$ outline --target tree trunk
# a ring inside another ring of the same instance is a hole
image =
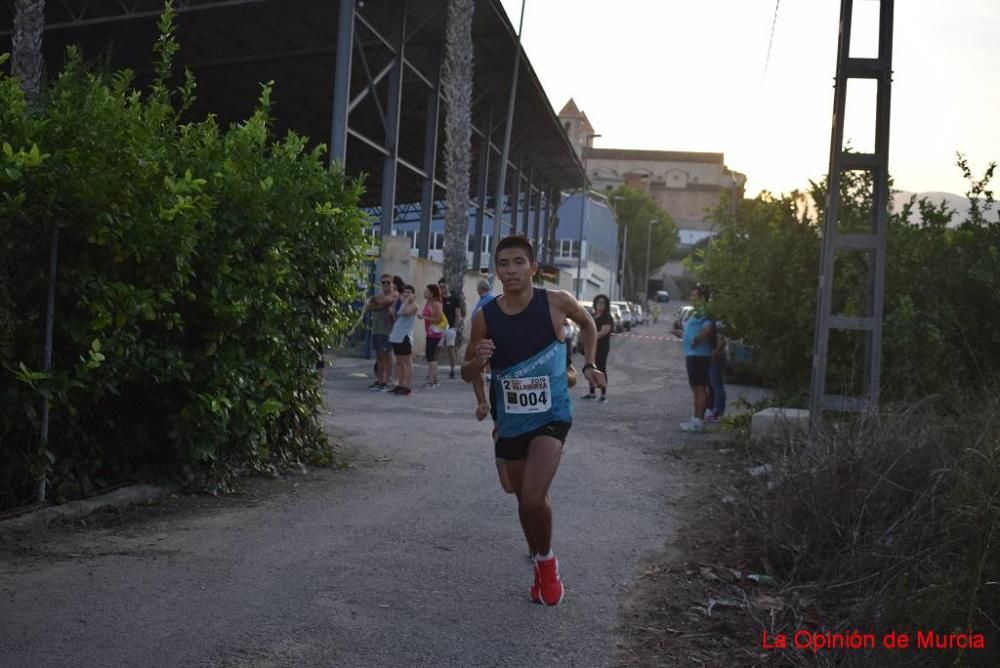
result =
[[[452,293],[461,299],[467,260],[468,211],[472,152],[473,43],[472,36],[472,20],[475,7],[474,0],[449,0],[446,33],[446,42],[441,84],[443,96],[446,103],[444,156],[445,178],[447,193],[443,244],[444,248],[444,276]]]
[[[12,75],[21,80],[22,87],[29,101],[34,100],[41,91],[43,68],[42,39],[44,26],[44,0],[16,0],[15,7],[12,41]]]

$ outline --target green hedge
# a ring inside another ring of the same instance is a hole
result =
[[[168,10],[158,45],[159,75],[146,93],[133,89],[129,71],[106,76],[88,71],[76,53],[34,106],[28,107],[17,82],[0,73],[0,262],[6,287],[0,291],[0,504],[10,503],[23,481],[45,474],[59,496],[78,494],[107,482],[154,474],[222,483],[233,469],[265,470],[281,463],[329,456],[319,421],[320,384],[315,367],[322,345],[349,325],[348,306],[355,296],[352,278],[360,262],[365,215],[358,207],[361,185],[326,167],[322,147],[310,149],[306,139],[293,134],[274,142],[269,117],[270,86],[263,86],[257,111],[244,122],[222,129],[212,118],[192,123],[180,122],[195,90],[191,76],[176,90],[165,84],[175,47]],[[41,374],[44,299],[51,230],[60,230],[53,373]],[[51,442],[43,448],[37,438],[41,395],[51,398]]]
[[[890,216],[883,337],[882,390],[886,399],[906,399],[963,388],[996,388],[1000,368],[1000,220],[994,210],[974,208],[968,219],[955,224],[953,210],[915,199]],[[728,322],[731,332],[753,348],[758,372],[786,397],[805,397],[811,366],[820,242],[819,226],[827,193],[822,186],[814,183],[810,193],[774,197],[767,193],[743,202],[735,222],[724,207],[714,213],[719,234],[707,250],[695,256],[691,265],[699,278],[714,287],[714,314]],[[845,315],[866,315],[864,301],[867,267],[860,254],[839,258],[834,285],[834,311]],[[863,352],[861,337],[831,336],[830,390],[859,395]],[[871,178],[850,174],[843,183],[841,228],[857,232],[867,226],[872,203]],[[992,203],[987,188],[993,165],[981,181],[974,181],[960,155],[958,164],[972,183],[971,201]]]

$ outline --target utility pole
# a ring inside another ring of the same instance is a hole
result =
[[[583,248],[582,248],[586,209],[589,202],[589,191],[586,173],[586,168],[584,168],[584,179],[580,197],[580,212],[578,236],[578,244],[577,251],[578,257],[575,287],[575,299],[580,300],[581,286]]]
[[[648,290],[650,266],[651,242],[651,235],[653,226],[659,224],[660,220],[654,219],[649,221],[648,226],[647,240],[646,257],[644,280],[644,284],[642,288],[643,299],[645,303],[643,306],[645,309],[648,304]]]
[[[621,256],[621,274],[619,299],[624,300],[627,296],[624,289],[625,281],[626,265],[625,267],[628,239],[628,232],[629,228],[627,224],[624,227],[622,251]]]
[[[829,180],[822,238],[821,272],[819,280],[810,400],[811,431],[815,432],[821,422],[823,411],[869,412],[878,416],[882,328],[885,284],[886,245],[888,222],[888,167],[894,0],[880,0],[878,58],[855,58],[849,57],[854,0],[842,0],[830,154]],[[864,389],[863,396],[857,397],[844,394],[827,394],[826,386],[831,330],[863,331],[865,340]],[[874,153],[845,152],[843,145],[847,82],[851,79],[874,79],[877,83]],[[868,266],[867,313],[861,316],[850,316],[832,313],[835,261],[838,251],[842,253],[865,253]],[[840,188],[843,173],[851,170],[868,170],[872,173],[874,199],[868,233],[859,233],[838,230],[840,208]]]
[[[513,118],[515,109],[516,95],[521,57],[521,40],[526,0],[522,0],[521,12],[515,48],[515,59],[509,95],[504,137],[501,154],[497,187],[495,193],[495,215],[493,220],[488,281],[492,287],[496,274],[496,250],[501,232],[502,217],[505,197],[505,183],[508,166]]]
[[[600,135],[592,133],[585,135],[581,149],[581,158],[584,172],[582,189],[581,190],[581,206],[577,253],[578,257],[576,281],[575,298],[580,300],[582,278],[583,242],[583,235],[585,223],[585,215],[589,202],[589,183],[586,165],[586,159],[585,152],[588,145],[593,138],[600,137]]]

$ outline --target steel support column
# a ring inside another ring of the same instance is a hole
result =
[[[523,233],[525,237],[529,237],[529,230],[531,218],[531,211],[533,191],[533,180],[534,164],[529,162],[527,174],[525,182],[526,184],[523,212],[520,218],[523,220]]]
[[[354,0],[340,0],[339,5],[333,104],[330,146],[330,160],[343,164],[346,160],[349,114],[348,110],[353,47],[355,10]]]
[[[552,249],[552,241],[554,237],[557,221],[560,202],[560,193],[558,189],[553,187],[548,191],[546,202],[546,210],[544,218],[544,230],[541,238],[542,252],[545,264],[553,264]]]
[[[381,201],[382,213],[379,233],[382,238],[391,236],[394,218],[396,185],[398,164],[398,140],[402,99],[402,88],[406,26],[406,0],[399,3],[398,23],[394,27],[393,39],[396,43],[396,51],[388,82],[388,101],[386,113],[386,132],[385,145],[390,153],[383,160]]]
[[[537,254],[538,250],[538,241],[540,222],[541,211],[543,202],[543,185],[540,183],[536,190],[537,198],[533,210],[533,219],[530,237]]]
[[[492,116],[492,110],[488,110],[485,115],[484,131],[480,137],[479,160],[479,168],[477,188],[477,195],[478,207],[476,213],[474,237],[476,241],[474,246],[472,267],[474,271],[479,271],[482,266],[482,258],[484,223],[484,218],[487,206],[489,169],[491,150]]]
[[[439,63],[433,89],[428,95],[425,134],[424,159],[423,165],[425,174],[422,193],[420,226],[417,241],[419,258],[428,258],[430,247],[431,223],[433,212],[437,155],[440,102],[440,63]]]
[[[512,180],[511,199],[511,233],[516,234],[518,230],[520,213],[520,207],[521,185],[523,177],[523,149],[520,149],[517,166],[514,170],[514,179]]]

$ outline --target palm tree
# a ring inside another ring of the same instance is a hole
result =
[[[467,266],[466,249],[471,162],[473,73],[474,69],[473,56],[472,23],[475,6],[474,0],[448,0],[445,53],[441,83],[443,97],[446,102],[444,155],[445,179],[447,189],[444,234],[444,276],[452,293],[461,299],[465,271]]]
[[[42,40],[44,25],[44,0],[16,0],[15,5],[12,43],[12,75],[21,79],[22,87],[29,101],[34,100],[41,90],[43,67]]]

